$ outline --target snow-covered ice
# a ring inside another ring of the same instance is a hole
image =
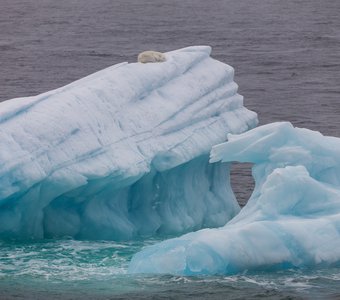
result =
[[[257,126],[257,115],[243,106],[243,98],[237,92],[238,86],[233,80],[233,68],[210,57],[210,46],[196,46],[165,53],[167,62],[153,64],[125,63],[115,65],[58,89],[32,97],[14,99],[0,103],[0,237],[35,238],[66,236],[90,239],[128,239],[138,236],[148,236],[156,234],[176,234],[206,227],[222,226],[238,212],[239,208],[228,182],[229,178],[228,164],[209,165],[208,160],[211,147],[226,140],[226,133],[240,133]]]
[[[211,154],[211,162],[223,162],[237,161],[254,163],[253,174],[256,184],[252,195],[247,204],[240,213],[223,227],[215,229],[205,229],[157,244],[146,248],[133,257],[129,271],[133,273],[166,273],[190,275],[199,274],[233,274],[248,271],[252,271],[327,266],[340,263],[340,138],[324,136],[318,132],[294,127],[289,122],[280,122],[259,127],[239,135],[228,134],[228,142],[213,147]]]

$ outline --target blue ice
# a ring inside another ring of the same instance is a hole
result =
[[[132,273],[166,273],[186,275],[207,274],[233,274],[248,271],[273,270],[293,268],[326,267],[340,262],[340,138],[324,136],[318,132],[294,127],[289,122],[280,122],[259,127],[238,135],[228,134],[228,141],[213,147],[211,153],[211,162],[215,164],[234,161],[254,163],[253,174],[256,184],[252,195],[247,204],[238,215],[221,228],[213,229],[204,229],[162,242],[146,248],[134,256],[128,270]]]

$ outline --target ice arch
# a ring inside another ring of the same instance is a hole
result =
[[[146,248],[133,257],[129,270],[133,273],[167,273],[187,275],[204,274],[234,274],[248,270],[252,271],[329,266],[340,263],[340,138],[326,137],[317,132],[300,128],[295,128],[289,123],[283,122],[265,125],[239,135],[228,135],[228,142],[213,147],[211,154],[211,161],[237,161],[254,163],[253,174],[256,184],[254,192],[247,204],[238,215],[221,228],[213,229],[205,229],[157,244]]]

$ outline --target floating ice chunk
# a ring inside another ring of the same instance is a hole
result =
[[[225,141],[227,133],[240,133],[257,125],[257,115],[243,107],[243,98],[237,92],[238,87],[233,80],[233,68],[210,57],[210,46],[196,46],[165,53],[166,61],[158,64],[123,63],[108,68],[55,90],[33,97],[14,99],[0,104],[0,237],[37,238],[64,236],[92,239],[127,239],[142,235],[172,234],[194,230],[204,227],[221,226],[239,211],[239,207],[229,186],[224,184],[230,179],[228,165],[208,165],[208,155],[212,145]]]
[[[133,257],[129,270],[133,273],[167,273],[188,275],[201,274],[231,274],[243,272],[247,270],[273,270],[297,267],[327,266],[340,262],[340,139],[323,136],[318,132],[293,127],[290,123],[275,123],[259,127],[239,135],[228,135],[228,142],[213,147],[211,154],[211,161],[237,161],[254,163],[253,173],[256,184],[255,189],[249,201],[239,214],[223,227],[216,229],[206,229],[187,234],[179,238],[169,240],[144,249]]]

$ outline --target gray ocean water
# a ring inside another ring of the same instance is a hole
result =
[[[340,0],[181,0],[0,0],[0,102],[15,97],[32,95],[56,88],[111,65],[124,61],[134,62],[139,52],[149,50],[167,51],[191,45],[211,45],[213,49],[212,56],[233,66],[236,70],[235,80],[239,85],[239,91],[245,98],[245,105],[259,114],[260,124],[284,120],[291,121],[294,125],[320,131],[324,134],[340,136]],[[139,241],[128,243],[96,242],[59,240],[24,243],[12,242],[0,242],[0,299],[127,299],[134,298],[149,299],[224,299],[274,299],[317,298],[324,299],[340,297],[340,270],[294,270],[273,274],[245,274],[229,277],[210,277],[194,278],[167,276],[130,277],[125,274],[128,262],[132,254],[155,240]],[[253,188],[249,165],[235,165],[232,174],[232,184],[240,204],[245,204]]]

